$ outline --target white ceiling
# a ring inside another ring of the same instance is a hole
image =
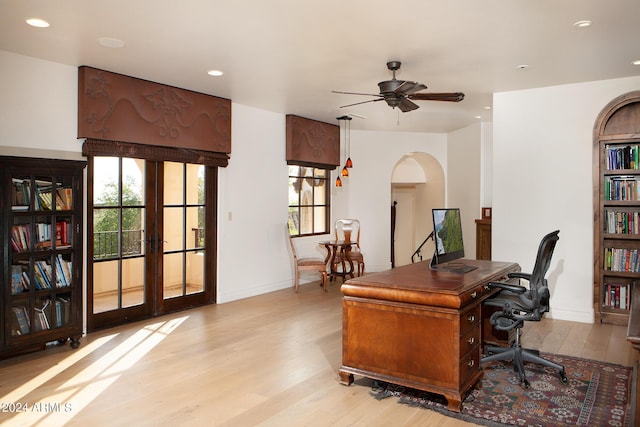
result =
[[[445,132],[465,127],[479,120],[491,121],[492,94],[498,92],[640,75],[640,67],[631,64],[640,58],[640,0],[226,0],[0,0],[0,49],[74,66],[85,65],[222,97],[244,105],[281,113],[292,114],[336,124],[336,117],[351,112],[365,117],[351,120],[351,129]],[[466,98],[460,103],[417,101],[421,108],[404,114],[380,101],[343,109],[339,106],[369,99],[361,96],[334,94],[332,90],[371,93],[378,93],[377,82],[392,78],[385,62],[392,60],[403,61],[397,78],[425,83],[434,92],[464,91]],[[101,37],[119,38],[127,44],[119,49],[103,47],[95,40]],[[24,24],[28,17],[44,18],[52,25],[41,30]],[[591,28],[577,29],[572,23],[582,20],[593,20]],[[209,69],[223,70],[222,78],[206,75]],[[530,66],[522,72],[516,68],[521,63]]]

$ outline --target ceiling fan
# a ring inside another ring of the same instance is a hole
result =
[[[387,68],[393,72],[393,76],[391,80],[383,81],[378,83],[380,93],[376,94],[356,93],[352,92],[332,91],[332,93],[358,95],[373,96],[378,98],[341,106],[341,108],[372,102],[384,101],[393,108],[398,107],[402,112],[406,112],[418,109],[420,107],[412,100],[423,101],[436,101],[459,102],[464,99],[464,93],[460,92],[446,93],[416,93],[428,88],[424,84],[412,81],[398,80],[395,75],[396,71],[400,69],[401,61],[388,61]]]

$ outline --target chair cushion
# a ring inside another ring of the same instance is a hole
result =
[[[325,265],[325,263],[323,259],[317,258],[301,258],[303,259],[298,259],[298,265],[301,266],[315,266],[313,265],[321,266]]]

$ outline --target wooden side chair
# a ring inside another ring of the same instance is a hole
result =
[[[325,260],[321,258],[314,258],[310,257],[306,258],[298,258],[294,243],[291,237],[288,222],[286,228],[286,232],[291,248],[294,264],[294,288],[296,293],[298,292],[299,284],[299,276],[301,271],[318,271],[321,275],[321,282],[324,292],[327,292],[327,273]]]
[[[357,275],[361,276],[364,272],[365,267],[364,258],[360,248],[360,222],[356,219],[338,219],[335,223],[335,234],[336,240],[352,241],[354,242],[349,253],[349,257],[357,268]],[[336,256],[336,263],[341,263],[342,259]]]

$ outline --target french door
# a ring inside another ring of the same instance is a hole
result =
[[[113,156],[92,156],[90,160],[89,182],[88,245],[90,256],[88,260],[88,322],[90,330],[106,327],[182,309],[214,302],[215,240],[215,167],[174,161],[159,161]]]

